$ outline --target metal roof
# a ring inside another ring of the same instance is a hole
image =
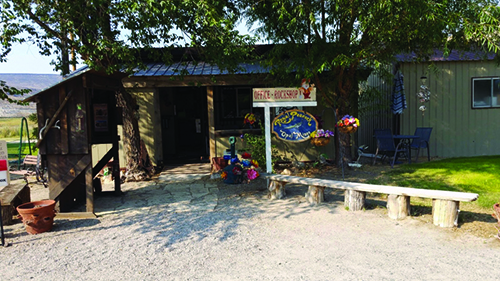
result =
[[[182,75],[189,76],[205,76],[226,75],[231,74],[226,70],[221,70],[217,65],[213,65],[205,62],[179,62],[171,64],[168,64],[156,62],[146,63],[145,69],[138,69],[134,74],[130,75],[134,77],[155,76],[178,76]],[[234,74],[256,74],[269,73],[269,68],[264,67],[257,63],[253,64],[249,63],[240,63],[238,69]]]
[[[488,60],[492,60],[496,57],[496,53],[487,53],[480,51],[475,52],[473,51],[466,51],[452,50],[448,56],[445,56],[443,51],[438,50],[431,55],[428,60],[423,60],[426,61],[436,62],[441,61],[475,61]],[[412,62],[416,61],[417,57],[416,53],[408,53],[406,54],[402,54],[396,55],[396,60],[400,62]]]

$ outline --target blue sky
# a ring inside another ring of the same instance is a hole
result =
[[[34,45],[22,44],[24,45],[18,45],[13,47],[11,53],[7,57],[7,62],[0,63],[0,73],[17,73],[48,74],[46,73],[55,74],[59,74],[54,71],[54,66],[49,64],[53,58],[45,56],[42,56],[39,52],[38,47]]]

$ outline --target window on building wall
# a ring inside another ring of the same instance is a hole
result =
[[[243,124],[245,115],[249,113],[254,113],[259,120],[263,120],[263,108],[253,108],[252,105],[253,101],[252,96],[252,88],[248,87],[218,87],[214,94],[214,106],[215,126],[216,130],[244,129],[244,124]]]
[[[490,78],[472,78],[472,94],[473,108],[483,108],[500,107],[500,77],[492,77]]]

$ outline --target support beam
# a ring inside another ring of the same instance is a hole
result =
[[[213,87],[208,85],[207,90],[207,104],[209,135],[209,154],[210,160],[211,162],[213,158],[217,156],[216,146],[215,135],[215,125],[214,104],[214,98]]]

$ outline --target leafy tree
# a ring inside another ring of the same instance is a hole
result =
[[[333,108],[338,119],[346,114],[358,115],[359,82],[365,80],[373,69],[381,69],[381,66],[393,62],[396,54],[413,51],[421,60],[432,54],[435,48],[440,48],[447,53],[453,49],[487,48],[492,51],[499,52],[499,9],[497,1],[481,0],[466,1],[462,0],[440,1],[421,0],[403,1],[371,0],[342,0],[338,1],[316,0],[241,0],[240,4],[250,25],[255,24],[257,34],[263,39],[276,44],[275,48],[263,58],[281,84],[287,83],[296,85],[301,78],[312,78],[326,106]],[[346,149],[350,142],[348,134],[336,134],[335,148],[337,152],[341,149],[347,160],[351,159],[350,150]],[[336,153],[336,162],[340,164],[340,153]]]
[[[57,59],[51,63],[64,75],[69,73],[69,65],[81,60],[92,69],[112,74],[120,71],[130,73],[135,69],[143,67],[143,59],[161,59],[167,63],[173,62],[168,48],[189,46],[203,49],[208,61],[216,63],[222,68],[234,70],[239,59],[246,54],[248,37],[239,35],[235,30],[234,25],[239,16],[239,10],[229,1],[189,0],[162,1],[152,0],[97,0],[93,1],[81,0],[64,1],[56,0],[0,0],[0,60],[5,60],[13,45],[17,43],[37,45],[43,55],[57,54]],[[128,148],[127,155],[129,160],[127,166],[131,174],[139,174],[142,178],[147,169],[140,167],[140,139],[137,121],[134,116],[135,102],[132,95],[123,90],[116,94],[118,102],[126,107],[124,111],[125,131],[124,147]],[[168,49],[155,49],[160,47]]]
[[[32,91],[29,89],[18,89],[13,87],[9,87],[6,83],[5,81],[0,81],[0,100],[6,100],[10,102],[11,103],[24,104],[20,101],[15,99],[9,96],[21,96],[30,92]]]

